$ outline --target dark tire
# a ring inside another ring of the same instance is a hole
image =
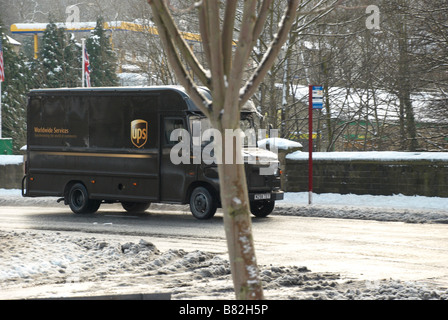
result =
[[[254,201],[250,203],[250,209],[252,214],[257,217],[266,217],[270,214],[271,214],[275,206],[275,201],[268,201],[265,200],[261,201]]]
[[[93,213],[97,211],[101,205],[101,201],[97,200],[89,199],[89,195],[87,190],[85,186],[80,183],[75,183],[70,189],[68,195],[68,203],[72,211],[77,214],[82,214]]]
[[[190,209],[194,217],[201,220],[209,219],[213,217],[216,212],[217,208],[217,203],[208,189],[204,187],[196,187],[191,194],[190,199]]]
[[[136,213],[141,213],[145,211],[149,208],[150,204],[151,203],[131,202],[121,202],[122,206],[127,212]]]

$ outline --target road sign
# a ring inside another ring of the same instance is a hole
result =
[[[313,160],[312,156],[313,150],[313,109],[323,109],[323,86],[317,86],[309,85],[309,136],[308,134],[309,143],[308,147],[309,151],[309,166],[308,170],[309,174],[309,204],[312,204],[313,180]]]
[[[323,107],[323,87],[321,86],[312,86],[312,108],[315,109],[322,109]]]

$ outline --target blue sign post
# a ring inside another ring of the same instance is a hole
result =
[[[310,85],[309,88],[309,144],[308,149],[309,147],[309,169],[308,167],[309,173],[309,204],[312,204],[313,178],[313,163],[312,159],[313,145],[313,110],[317,109],[319,110],[323,108],[323,86],[314,86]]]
[[[323,87],[321,86],[312,86],[311,91],[312,89],[312,109],[322,109],[323,107]]]

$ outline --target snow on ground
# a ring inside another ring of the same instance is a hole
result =
[[[410,223],[448,223],[448,198],[398,195],[388,196],[357,195],[351,194],[344,195],[338,194],[313,194],[312,199],[312,205],[308,205],[308,192],[302,192],[300,193],[286,193],[284,200],[279,202],[276,206],[276,214],[317,217],[355,219],[386,221],[398,221]]]
[[[174,249],[163,252],[147,240],[136,237],[120,237],[105,235],[28,230],[0,230],[0,299],[59,298],[138,293],[171,293],[171,299],[234,299],[233,287],[227,257],[209,252]],[[340,275],[332,272],[316,273],[304,266],[287,266],[259,265],[266,299],[329,299],[333,300],[352,299],[358,300],[367,299],[425,299],[448,300],[448,290],[429,283],[402,281],[395,279],[364,281],[342,279]],[[428,223],[448,223],[448,199],[420,197],[392,196],[364,196],[331,194],[313,195],[313,205],[308,205],[308,193],[287,193],[284,201],[279,202],[274,214],[281,214],[338,218],[366,219]],[[19,190],[0,189],[0,206],[13,205],[37,205],[48,206],[57,205],[54,198],[23,199]]]
[[[381,196],[346,194],[347,195],[335,194],[313,194],[312,201],[312,205],[308,205],[308,192],[291,192],[285,194],[285,199],[276,203],[276,208],[273,214],[317,217],[359,219],[383,221],[398,221],[412,223],[448,223],[448,198],[416,196],[406,196],[401,194],[390,196]],[[22,198],[20,190],[14,189],[0,189],[0,206],[15,205],[25,206],[29,205],[54,206],[62,205],[56,203],[57,198],[47,198],[43,197],[37,198]]]
[[[155,245],[143,239],[132,241],[105,235],[90,236],[82,234],[36,231],[0,231],[0,253],[2,258],[0,268],[0,299],[17,299],[79,297],[144,293],[169,293],[172,299],[178,300],[189,299],[234,299],[234,295],[229,264],[226,258],[213,253],[198,250],[189,252],[182,249],[171,249],[164,252],[159,251]],[[260,272],[266,299],[283,299],[287,300],[300,299],[314,300],[319,299],[339,300],[352,299],[356,300],[427,299],[448,300],[448,290],[426,283],[403,281],[392,279],[361,281],[342,279],[339,274],[330,272],[316,273],[303,266],[286,266],[260,265]]]
[[[343,195],[339,194],[313,194],[312,199],[312,203],[318,205],[348,206],[384,208],[407,209],[415,210],[416,209],[428,210],[432,209],[439,210],[448,210],[448,198],[416,196],[406,196],[401,194],[390,196],[380,196],[347,194]],[[308,204],[308,192],[300,192],[296,193],[290,192],[285,194],[285,199],[277,203],[281,205],[293,205]]]

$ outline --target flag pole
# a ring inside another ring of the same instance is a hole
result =
[[[309,140],[308,147],[309,151],[308,172],[308,204],[310,205],[312,204],[313,184],[313,154],[312,156],[313,150],[313,86],[309,84],[309,129],[308,142]]]
[[[2,38],[2,34],[0,34],[0,61],[0,73],[1,71],[0,78],[0,140],[2,137],[2,83],[4,80],[4,66],[3,55]]]
[[[81,39],[82,43],[82,75],[82,87],[85,87],[85,39],[83,38]]]
[[[2,82],[0,79],[0,140],[2,137]]]

